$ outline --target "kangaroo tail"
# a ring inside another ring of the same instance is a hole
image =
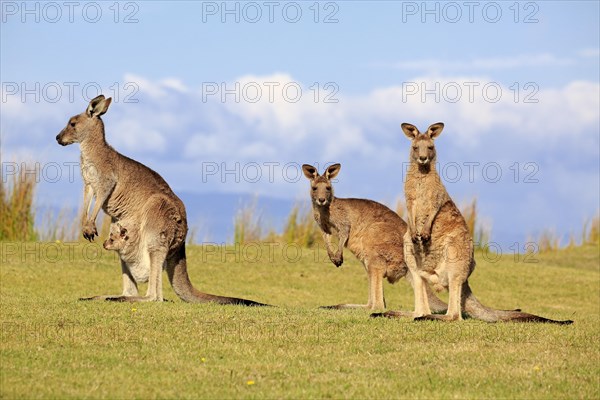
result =
[[[172,257],[167,260],[167,272],[169,280],[177,296],[185,302],[194,303],[206,303],[211,302],[224,305],[229,304],[249,306],[268,306],[268,305],[250,300],[238,298],[221,296],[204,293],[194,288],[189,278],[187,271],[187,265],[184,244]]]
[[[498,310],[487,307],[480,303],[478,299],[475,297],[470,288],[468,282],[464,282],[462,295],[464,311],[473,318],[479,319],[488,322],[503,322],[507,321],[520,322],[535,322],[561,324],[567,325],[574,322],[571,320],[558,321],[527,313],[516,310]]]

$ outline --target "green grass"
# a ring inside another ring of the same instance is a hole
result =
[[[165,297],[173,301],[160,304],[123,304],[76,301],[79,296],[120,293],[120,268],[115,254],[87,244],[2,243],[0,278],[1,331],[0,352],[0,398],[434,398],[599,398],[600,274],[598,246],[587,246],[534,256],[538,263],[526,263],[508,255],[491,264],[478,254],[478,265],[470,282],[475,293],[484,304],[500,308],[518,308],[555,319],[575,319],[573,326],[510,323],[490,324],[472,320],[450,323],[371,319],[367,310],[319,310],[316,306],[346,302],[367,302],[366,273],[348,251],[344,265],[338,269],[326,261],[326,252],[302,249],[299,261],[294,259],[297,247],[276,247],[262,246],[260,256],[255,246],[237,250],[191,246],[188,251],[191,280],[200,288],[211,293],[245,297],[279,306],[268,308],[185,304],[176,298],[164,276]],[[405,280],[393,286],[386,284],[386,297],[389,308],[410,310],[414,300]]]

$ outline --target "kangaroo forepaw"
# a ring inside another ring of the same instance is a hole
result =
[[[334,256],[330,256],[330,259],[333,264],[337,267],[340,267],[343,263],[343,256],[339,256],[333,255]]]
[[[95,236],[98,236],[97,228],[93,222],[89,223],[87,223],[83,225],[83,230],[82,228],[83,236],[83,237],[89,241],[93,241]]]

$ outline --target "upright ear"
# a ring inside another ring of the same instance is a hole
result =
[[[307,178],[311,180],[316,178],[319,176],[318,172],[316,168],[308,164],[303,164],[302,169],[304,174]]]
[[[112,98],[105,99],[104,95],[99,95],[90,101],[86,113],[90,117],[98,117],[102,115],[107,111],[110,104],[111,104]]]
[[[433,139],[440,135],[444,127],[444,124],[440,122],[430,125],[427,131],[427,135],[432,139]]]
[[[338,163],[336,163],[327,168],[324,175],[329,180],[330,180],[336,177],[338,174],[341,168],[341,165]]]
[[[402,122],[401,127],[404,133],[408,138],[412,140],[416,138],[420,133],[418,129],[413,125],[408,123],[403,123]]]

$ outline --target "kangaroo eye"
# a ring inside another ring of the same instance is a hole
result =
[[[331,191],[331,186],[329,186],[327,187],[326,188],[327,191]]]
[[[76,123],[74,122],[70,122],[70,126],[73,127],[75,127]]]
[[[416,151],[417,150],[417,146],[413,146],[412,149]]]
[[[316,185],[315,187],[314,185],[312,188],[312,191],[316,191],[317,189]]]
[[[428,146],[429,151],[430,150],[433,150],[435,148],[432,146]]]

